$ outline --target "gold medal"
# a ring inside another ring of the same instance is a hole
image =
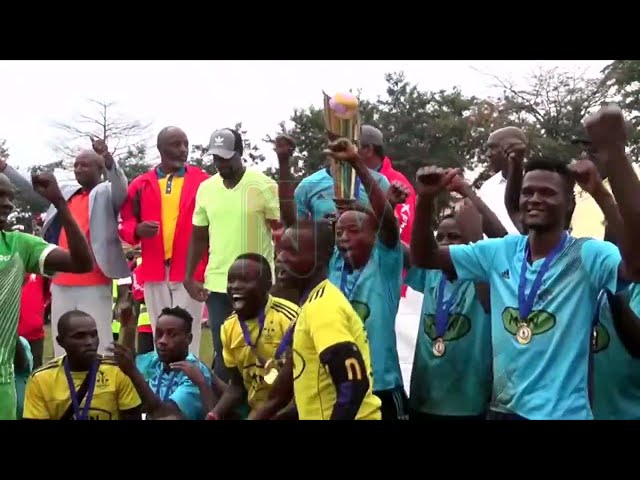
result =
[[[442,357],[445,353],[446,349],[445,341],[441,338],[437,338],[433,344],[433,349],[432,349],[434,356],[438,357]]]
[[[263,378],[266,384],[271,385],[274,383],[278,376],[279,372],[278,365],[276,361],[272,359],[268,360],[263,368],[265,373],[263,376]]]
[[[523,345],[530,343],[532,336],[532,332],[530,326],[522,322],[518,327],[516,334],[516,338],[519,343]]]

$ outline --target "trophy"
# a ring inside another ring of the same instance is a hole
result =
[[[331,141],[341,138],[347,139],[357,147],[360,134],[360,119],[358,109],[358,101],[355,96],[345,93],[338,93],[332,97],[323,92],[324,98],[324,110],[325,126]],[[358,192],[359,185],[356,174],[350,164],[334,159],[330,154],[330,169],[334,182],[334,193],[336,202],[355,199]]]

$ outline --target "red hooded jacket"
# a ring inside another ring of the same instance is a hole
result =
[[[410,245],[412,227],[415,214],[416,200],[416,194],[412,184],[407,179],[403,174],[393,169],[390,159],[385,157],[378,172],[386,177],[389,183],[400,182],[408,188],[410,192],[404,204],[397,205],[395,209],[395,214],[399,223],[401,241],[408,245]],[[402,296],[406,296],[406,286],[402,286]]]
[[[134,179],[129,186],[127,197],[121,209],[119,230],[120,238],[131,245],[141,244],[141,253],[142,259],[140,275],[144,278],[144,282],[160,282],[165,280],[166,273],[162,226],[161,201],[161,194],[155,167],[146,173]],[[183,282],[185,278],[187,254],[192,233],[192,219],[195,206],[195,198],[200,184],[209,178],[208,174],[198,168],[187,165],[180,200],[180,211],[177,222],[169,274],[169,282]],[[159,234],[151,238],[139,238],[134,234],[137,224],[146,221],[154,221],[160,223],[160,229]],[[194,280],[203,281],[209,252],[205,252],[194,273]]]

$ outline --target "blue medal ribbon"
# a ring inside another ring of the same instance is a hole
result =
[[[353,287],[350,289],[347,288],[348,278],[349,273],[346,267],[346,263],[343,259],[341,270],[341,275],[340,290],[350,302],[353,300],[353,296],[356,290],[357,285],[360,278],[366,266],[356,274],[355,279],[353,283]]]
[[[262,310],[258,317],[258,321],[259,329],[255,345],[252,341],[248,327],[244,321],[242,320],[239,321],[242,331],[244,339],[246,345],[250,347],[259,363],[263,366],[265,365],[265,362],[258,353],[256,347],[257,341],[261,336],[264,327],[266,316],[266,310]]]
[[[520,321],[526,323],[529,315],[533,308],[536,297],[542,284],[544,276],[548,271],[552,262],[562,250],[568,238],[568,234],[564,232],[562,237],[559,242],[550,253],[546,257],[535,278],[528,296],[526,293],[526,286],[527,280],[526,276],[528,264],[528,259],[530,255],[530,249],[528,239],[525,246],[524,255],[520,273],[518,292],[518,302]]]
[[[75,420],[88,420],[90,408],[94,394],[97,374],[99,367],[99,360],[94,361],[87,375],[89,376],[88,383],[88,388],[82,411],[80,411],[79,402],[73,379],[68,362],[66,356],[63,362],[65,375],[68,383]]]
[[[444,292],[446,283],[446,279],[443,274],[438,286],[436,301],[436,338],[443,338],[447,328],[452,307],[456,301],[460,290],[463,285],[463,282],[457,282],[457,283],[448,299],[444,301]]]

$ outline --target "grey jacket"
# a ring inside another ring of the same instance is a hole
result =
[[[90,237],[91,247],[97,264],[106,276],[113,279],[125,278],[131,275],[123,250],[121,241],[118,232],[118,219],[120,209],[127,195],[128,182],[124,173],[115,163],[113,168],[107,171],[107,181],[99,184],[89,193]],[[33,190],[31,182],[12,167],[8,165],[4,172],[21,194],[32,203],[47,208],[46,217],[42,232],[45,239],[50,243],[58,244],[61,228],[57,215],[57,210],[45,199]],[[64,197],[67,201],[82,187],[75,182],[60,188]]]

